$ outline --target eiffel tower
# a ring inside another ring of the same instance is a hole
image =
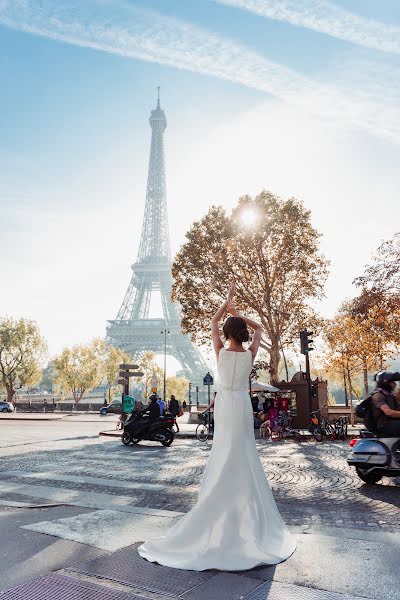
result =
[[[181,320],[178,306],[171,301],[172,274],[171,269],[172,264],[167,213],[165,165],[164,146],[164,134],[167,124],[165,114],[160,105],[159,87],[156,109],[151,111],[150,124],[152,131],[150,155],[144,218],[137,260],[132,266],[132,276],[126,293],[116,319],[108,321],[107,338],[110,343],[128,352],[135,360],[139,360],[145,351],[151,351],[157,354],[164,354],[166,338],[166,353],[178,360],[186,377],[191,381],[200,381],[208,370],[207,366],[200,352],[192,343],[189,337],[181,333]],[[148,318],[153,291],[160,293],[163,314],[163,318]],[[164,335],[165,330],[170,335]]]

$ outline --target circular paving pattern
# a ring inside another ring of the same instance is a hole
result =
[[[280,510],[288,524],[332,526],[363,528],[400,529],[400,480],[385,478],[375,486],[365,485],[358,477],[354,468],[348,466],[346,459],[349,447],[347,442],[324,442],[319,444],[313,441],[298,443],[290,441],[272,442],[259,440],[257,446],[261,460]],[[193,440],[177,441],[168,449],[144,444],[139,448],[122,446],[118,441],[91,441],[78,448],[31,453],[2,459],[2,472],[8,470],[41,473],[44,479],[24,478],[24,483],[62,487],[119,495],[129,493],[120,489],[91,483],[75,483],[45,479],[45,472],[101,478],[111,484],[113,479],[142,483],[159,483],[166,486],[164,491],[138,489],[132,492],[136,505],[182,511],[190,509],[196,501],[200,482],[209,454],[210,445],[202,445]],[[2,479],[21,481],[18,477],[1,475]]]

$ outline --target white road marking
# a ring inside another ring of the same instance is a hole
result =
[[[23,526],[21,528],[74,541],[109,551],[114,551],[132,544],[162,535],[164,531],[174,523],[176,518],[162,518],[158,516],[154,516],[139,514],[125,514],[112,510],[101,510],[90,513],[83,514],[72,517],[63,518],[52,521],[45,521]]]
[[[148,483],[144,483],[124,481],[114,479],[100,478],[88,476],[80,476],[56,473],[47,471],[41,472],[6,471],[2,475],[24,478],[32,478],[49,480],[54,481],[61,481],[75,483],[96,485],[130,490],[141,489],[155,491],[160,491],[166,489],[167,485]]]
[[[134,496],[120,496],[96,492],[83,492],[76,490],[47,486],[24,484],[0,480],[0,493],[5,494],[9,493],[18,494],[32,498],[46,499],[58,503],[64,503],[70,505],[102,510],[107,509],[112,509],[119,512],[135,514],[143,514],[164,517],[175,517],[180,516],[185,513],[135,506],[131,504],[137,500]]]

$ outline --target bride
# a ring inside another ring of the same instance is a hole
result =
[[[281,518],[257,452],[254,435],[252,409],[248,392],[249,375],[260,344],[262,328],[259,324],[244,316],[238,315],[233,304],[234,288],[229,289],[227,299],[213,316],[211,326],[213,344],[217,359],[219,381],[214,414],[215,425],[213,445],[203,477],[196,505],[162,536],[151,539],[138,548],[139,554],[146,559],[169,567],[199,571],[210,569],[229,571],[246,570],[262,564],[273,565],[285,560],[296,550],[296,543]],[[229,344],[226,348],[220,338],[219,322],[226,311],[230,314],[223,326],[224,337]],[[249,339],[248,325],[254,332],[252,341],[247,351],[243,346]]]

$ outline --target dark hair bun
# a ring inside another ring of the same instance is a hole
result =
[[[226,339],[232,338],[238,343],[243,343],[249,341],[249,332],[246,323],[244,319],[240,317],[236,317],[230,316],[225,322],[223,328],[223,332]]]
[[[243,342],[247,342],[249,339],[249,332],[247,328],[247,327],[238,332],[238,338],[243,344]]]

